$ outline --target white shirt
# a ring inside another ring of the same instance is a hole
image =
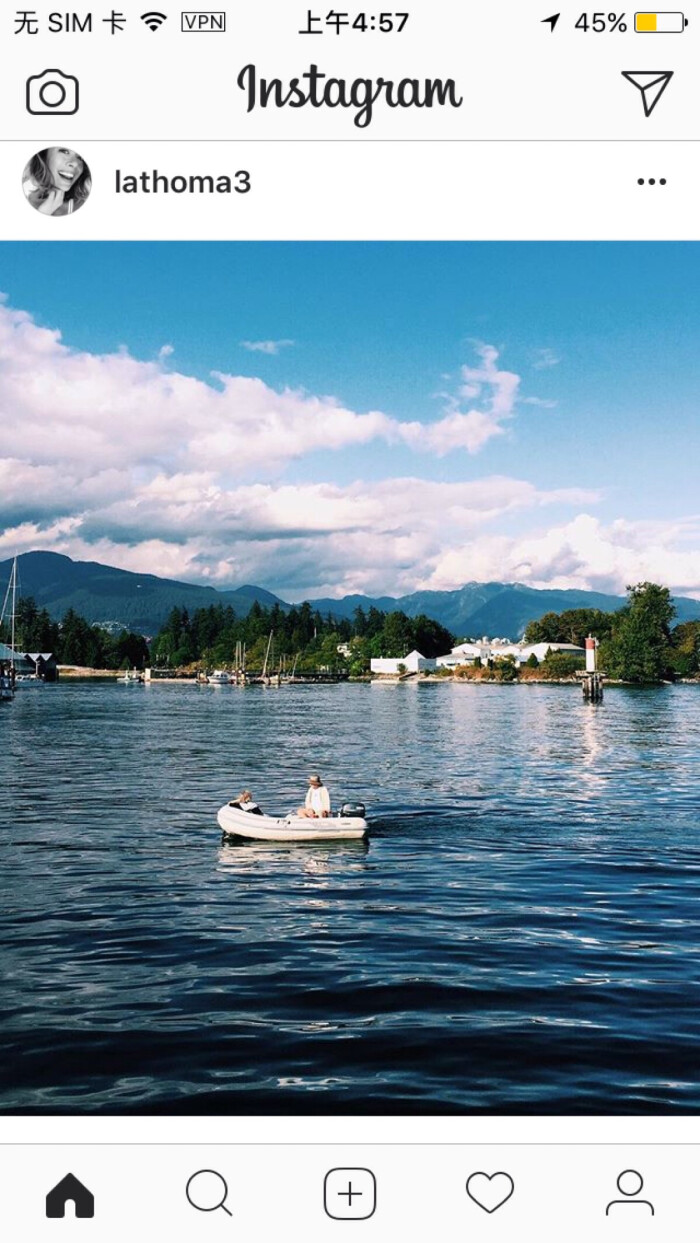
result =
[[[322,791],[320,787],[312,787],[310,801],[312,810],[313,810],[319,815],[323,809],[323,802]]]
[[[310,786],[306,798],[306,807],[314,812],[317,816],[321,816],[323,812],[330,812],[330,800],[328,792],[325,786],[320,786]]]

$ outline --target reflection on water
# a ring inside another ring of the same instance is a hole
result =
[[[253,1112],[351,1111],[662,1112],[699,1109],[698,1034],[700,852],[698,846],[700,695],[695,687],[608,691],[603,706],[586,705],[575,688],[436,685],[297,687],[266,695],[257,689],[64,685],[18,696],[0,715],[0,905],[3,987],[1,1108],[7,1110]],[[215,810],[245,784],[271,813],[298,806],[310,767],[321,771],[337,804],[348,797],[366,802],[372,825],[371,842],[221,845]]]

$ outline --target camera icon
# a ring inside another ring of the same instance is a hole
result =
[[[47,69],[40,74],[31,76],[26,81],[26,109],[31,115],[72,115],[77,113],[79,105],[79,84],[78,79],[57,69]]]

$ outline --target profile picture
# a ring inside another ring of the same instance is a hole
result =
[[[68,147],[58,146],[46,148],[34,154],[25,167],[23,175],[23,189],[28,202],[41,214],[52,216],[65,216],[79,210],[88,198],[92,187],[90,169],[79,153]]]

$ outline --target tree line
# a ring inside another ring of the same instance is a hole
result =
[[[369,671],[371,657],[402,658],[415,648],[427,657],[444,655],[456,644],[455,635],[425,614],[411,619],[404,612],[357,608],[349,620],[314,610],[308,602],[284,610],[277,604],[269,608],[255,602],[247,615],[238,616],[230,605],[217,604],[195,610],[175,607],[150,643],[143,635],[123,629],[119,634],[90,623],[72,608],[57,622],[30,597],[18,602],[15,624],[17,651],[53,652],[58,663],[108,669],[142,668],[149,664],[173,669],[196,665],[207,668],[234,666],[237,647],[245,648],[247,669],[259,670],[268,656],[268,672],[295,668],[301,673],[323,669],[358,676]],[[700,620],[673,625],[675,609],[668,589],[647,581],[627,588],[627,603],[614,613],[582,608],[547,614],[526,626],[524,643],[570,643],[582,647],[589,632],[599,640],[598,665],[609,677],[635,683],[656,682],[700,675]],[[545,675],[566,676],[584,663],[576,654],[550,653],[540,667]],[[10,643],[10,627],[6,622],[0,629],[0,641]],[[504,667],[504,681],[517,675]],[[268,652],[269,634],[274,635]]]
[[[175,668],[197,663],[209,667],[231,667],[235,659],[237,647],[245,650],[246,667],[250,670],[261,670],[267,657],[268,673],[282,669],[306,672],[322,669],[358,676],[368,671],[373,656],[402,657],[416,647],[424,656],[435,656],[450,651],[455,639],[445,627],[424,615],[412,618],[399,611],[385,613],[371,606],[367,612],[358,606],[351,619],[340,619],[329,613],[324,616],[307,602],[284,610],[277,604],[269,608],[255,602],[247,616],[238,616],[231,606],[214,605],[191,612],[185,608],[175,608],[153,641],[151,651],[153,665]]]
[[[143,636],[126,630],[116,633],[90,623],[73,609],[68,610],[60,622],[53,620],[45,608],[39,608],[32,597],[24,597],[17,604],[15,620],[15,647],[17,651],[53,653],[58,663],[104,669],[143,668],[149,661],[149,645]],[[11,626],[6,622],[0,629],[0,641],[9,644],[11,640]]]
[[[528,625],[525,632],[525,643],[570,643],[583,646],[585,638],[589,633],[599,640],[598,667],[612,678],[634,683],[646,683],[672,680],[676,677],[692,677],[700,673],[700,621],[683,622],[674,627],[675,608],[668,588],[649,582],[627,587],[627,603],[614,613],[606,613],[596,609],[573,609],[558,614],[551,612]]]
[[[246,668],[260,671],[267,655],[269,672],[296,667],[298,672],[324,670],[360,675],[368,672],[372,656],[401,657],[416,647],[425,656],[443,655],[454,645],[454,636],[437,622],[424,615],[412,618],[401,612],[356,609],[351,620],[322,615],[307,602],[284,611],[277,603],[269,609],[256,601],[247,615],[238,616],[232,607],[221,604],[190,611],[185,607],[172,609],[164,625],[150,642],[142,635],[125,630],[118,633],[90,623],[71,608],[59,622],[27,596],[18,603],[15,624],[15,646],[18,651],[53,652],[58,663],[104,669],[159,667],[175,669],[196,665],[204,668],[233,667],[238,647],[245,650]],[[0,640],[10,643],[10,626],[0,627]]]

